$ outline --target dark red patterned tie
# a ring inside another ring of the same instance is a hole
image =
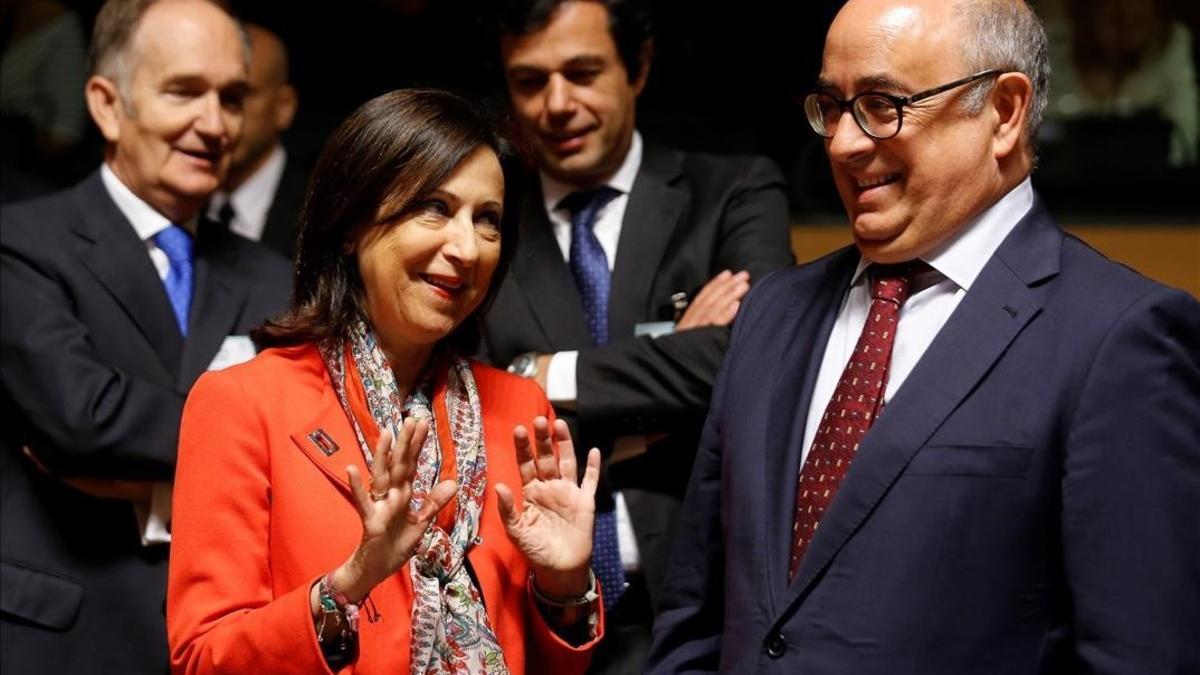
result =
[[[833,499],[857,451],[859,444],[881,409],[900,308],[908,297],[912,278],[929,267],[923,262],[915,261],[896,265],[874,265],[867,271],[873,276],[872,301],[864,327],[821,420],[812,445],[799,475],[789,578],[793,578],[824,513]]]

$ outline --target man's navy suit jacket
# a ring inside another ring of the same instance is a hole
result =
[[[801,441],[822,353],[860,255],[853,248],[769,277],[754,287],[744,304],[715,390],[666,583],[649,672],[913,674],[1120,673],[1200,673],[1200,305],[1190,295],[1152,282],[1064,234],[1037,203],[1001,245],[865,438],[792,583],[787,574]]]

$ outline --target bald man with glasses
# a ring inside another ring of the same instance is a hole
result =
[[[818,88],[804,101],[808,123],[822,137],[855,245],[761,281],[744,300],[714,392],[660,606],[648,672],[962,675],[1032,673],[1164,674],[1200,672],[1200,527],[1200,302],[1106,259],[1057,227],[1033,190],[1034,141],[1047,97],[1046,35],[1026,4],[1011,0],[849,0],[829,29]]]

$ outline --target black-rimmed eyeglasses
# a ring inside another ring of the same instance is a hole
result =
[[[988,69],[958,80],[907,96],[896,96],[880,92],[869,91],[861,93],[848,100],[842,100],[823,92],[810,93],[803,101],[807,118],[813,130],[824,138],[831,138],[835,133],[837,124],[846,110],[850,110],[854,119],[863,132],[876,139],[883,140],[896,136],[901,130],[903,119],[903,109],[920,101],[964,85],[1005,72],[1000,69]]]

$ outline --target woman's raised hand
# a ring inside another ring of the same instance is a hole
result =
[[[522,484],[522,508],[517,509],[513,493],[507,485],[496,484],[499,508],[509,537],[528,560],[533,569],[539,590],[552,596],[570,598],[582,596],[588,588],[588,566],[591,553],[595,507],[594,499],[599,477],[600,453],[595,447],[589,452],[582,482],[577,484],[577,464],[570,435],[566,423],[557,419],[552,428],[544,416],[533,421],[533,440],[523,426],[515,426],[513,433]],[[557,442],[558,452],[553,451]]]
[[[446,480],[436,485],[418,510],[411,509],[412,482],[416,472],[418,454],[428,432],[428,422],[404,419],[397,436],[385,429],[381,434],[374,452],[370,486],[365,486],[357,468],[349,465],[347,472],[355,503],[363,525],[362,540],[349,560],[333,573],[333,582],[353,602],[357,602],[367,595],[373,587],[397,571],[413,554],[431,520],[456,494],[455,480]]]

